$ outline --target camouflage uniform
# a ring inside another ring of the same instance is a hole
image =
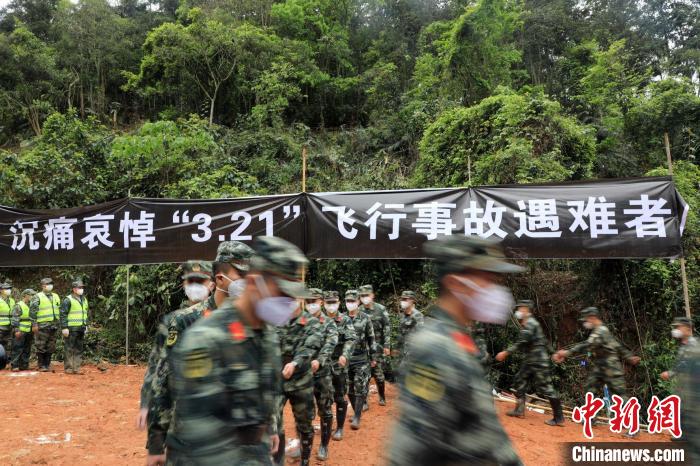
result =
[[[386,307],[376,302],[372,302],[369,307],[362,305],[359,309],[369,316],[371,320],[377,346],[376,353],[377,362],[375,366],[370,368],[371,376],[375,378],[380,399],[380,404],[384,404],[385,394],[385,371],[391,371],[389,359],[385,357],[383,350],[389,350],[391,346],[391,324]],[[359,288],[360,296],[373,293],[373,289],[372,285],[364,285]]]
[[[509,354],[524,353],[524,359],[515,377],[517,404],[515,410],[508,412],[510,416],[524,417],[528,385],[532,387],[535,392],[547,398],[551,403],[555,421],[550,422],[551,425],[563,422],[563,414],[558,394],[554,389],[552,384],[550,358],[547,341],[539,323],[531,314],[522,326],[518,340],[506,350]],[[527,307],[531,309],[535,305],[530,301],[522,301],[515,307]]]
[[[321,330],[322,346],[315,359],[319,364],[319,368],[314,374],[314,386],[313,391],[321,423],[321,443],[318,454],[319,459],[327,459],[328,453],[327,449],[331,434],[333,416],[332,412],[333,398],[333,388],[331,368],[333,364],[333,353],[338,341],[338,330],[334,320],[323,314],[319,307],[316,313],[310,313],[320,321]],[[323,291],[312,287],[309,291],[315,300],[323,300]]]
[[[575,345],[568,350],[570,355],[583,354],[588,353],[592,364],[584,391],[603,394],[603,386],[607,384],[611,396],[615,394],[625,398],[626,390],[623,367],[620,359],[627,359],[633,356],[611,333],[605,325],[600,325],[592,330],[590,335],[586,340]],[[594,312],[598,315],[597,308],[588,308],[582,311],[582,316],[590,315]]]
[[[357,337],[351,320],[347,315],[341,314],[337,311],[331,313],[328,309],[328,303],[339,303],[339,296],[337,291],[325,291],[324,298],[328,318],[334,320],[337,330],[338,336],[337,343],[333,349],[332,354],[330,358],[333,390],[333,400],[336,405],[336,419],[337,429],[333,436],[334,440],[341,440],[343,437],[343,429],[347,411],[347,401],[345,397],[347,393],[348,364],[350,360],[355,342]],[[345,357],[347,362],[345,367],[341,367],[338,360],[341,356]]]
[[[288,399],[291,404],[296,427],[301,439],[301,458],[303,462],[309,460],[314,434],[312,422],[315,417],[314,392],[314,378],[311,369],[311,362],[319,353],[324,343],[321,322],[303,310],[298,316],[292,318],[288,324],[277,328],[281,349],[283,367],[290,362],[296,365],[294,372],[290,379],[283,381],[283,392],[279,402],[279,426],[282,427],[283,409]],[[283,448],[276,456],[277,464],[282,464]],[[280,433],[280,443],[283,444],[282,429],[278,429]]]
[[[10,296],[4,296],[0,296],[0,304],[4,310],[0,309],[0,343],[5,349],[8,360],[10,359],[13,351],[12,347],[14,339],[13,330],[11,322],[13,310],[16,304],[14,299]],[[0,290],[11,290],[12,286],[8,283],[2,283],[0,286]]]
[[[479,351],[463,323],[457,322],[447,310],[434,305],[425,323],[409,340],[408,356],[401,373],[399,418],[394,431],[388,465],[419,466],[430,464],[457,465],[517,465],[521,463],[496,415],[490,388],[484,378],[484,372],[477,358]],[[451,274],[460,275],[469,274],[473,270],[482,270],[494,273],[518,272],[523,269],[504,261],[502,252],[496,243],[484,239],[460,236],[448,236],[441,240],[427,242],[424,247],[427,255],[433,258],[441,289],[441,296],[451,292],[443,288],[443,278]]]
[[[12,322],[13,332],[20,332],[20,336],[15,338],[13,345],[12,370],[28,370],[33,336],[31,325],[31,319],[27,316],[23,316],[23,310],[19,301],[13,309]],[[22,294],[22,300],[27,296],[32,297],[37,293],[31,289],[25,289]]]
[[[276,434],[278,403],[281,384],[280,347],[276,332],[264,322],[253,328],[243,312],[252,313],[252,309],[239,309],[228,299],[226,304],[206,318],[200,319],[179,338],[170,355],[171,372],[170,377],[172,415],[167,438],[167,463],[174,465],[270,465],[269,447],[264,443],[263,434]],[[256,241],[256,255],[250,259],[250,269],[262,274],[262,278],[256,275],[256,284],[268,278],[274,280],[280,292],[289,297],[305,298],[307,292],[300,280],[300,270],[307,262],[300,250],[282,239],[270,237],[258,237]],[[240,301],[251,307],[256,305],[245,292]],[[155,393],[154,403],[159,399]]]
[[[409,336],[424,324],[424,315],[414,306],[411,314],[407,314],[402,310],[398,331],[397,350],[401,358],[404,359],[407,353],[407,341]],[[415,302],[416,298],[415,293],[411,291],[403,291],[401,297],[402,298],[410,298]]]
[[[79,374],[82,360],[82,355],[86,330],[87,320],[88,302],[86,297],[72,294],[63,299],[59,308],[60,324],[60,329],[68,329],[69,333],[67,337],[64,337],[64,369],[66,373]],[[75,325],[69,321],[69,315],[73,300],[77,301],[84,310],[84,314],[81,325]],[[72,283],[72,288],[80,288],[84,286],[82,280],[77,280]]]
[[[357,339],[355,343],[352,355],[349,362],[348,377],[350,402],[353,408],[354,414],[353,421],[351,425],[353,429],[358,429],[363,406],[366,400],[370,375],[370,361],[377,361],[377,355],[374,331],[370,317],[359,309],[353,317],[349,312],[348,315],[353,324]],[[346,300],[350,298],[358,299],[358,291],[349,289],[346,293]]]
[[[681,399],[681,425],[683,432],[681,440],[688,442],[687,449],[690,454],[690,464],[700,464],[700,347],[693,337],[693,343],[687,344],[682,347],[683,351],[679,353],[679,358],[672,374],[677,382],[677,393]]]
[[[57,294],[52,292],[46,293],[42,291],[35,295],[30,304],[30,317],[33,324],[36,323],[38,327],[38,331],[35,336],[35,344],[39,369],[41,371],[48,371],[50,367],[51,357],[55,351],[56,345],[56,335],[59,323],[59,314],[60,300]],[[53,316],[51,320],[43,322],[37,322],[37,318],[40,303],[39,296],[42,295],[51,302],[52,306]],[[52,285],[53,281],[49,278],[45,278],[41,280],[41,285]]]

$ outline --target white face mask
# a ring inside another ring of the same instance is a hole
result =
[[[51,292],[53,289],[53,285],[45,285],[44,290],[47,292]]]
[[[242,278],[234,280],[225,275],[220,276],[224,278],[230,282],[226,290],[217,287],[216,289],[225,293],[228,294],[229,297],[234,299],[240,296],[243,292],[245,288],[246,284],[246,280]]]
[[[203,284],[199,283],[191,283],[185,285],[184,289],[186,294],[188,298],[191,302],[198,303],[204,301],[209,295],[210,291],[208,287]]]
[[[679,329],[675,328],[671,330],[671,336],[675,339],[679,339],[683,338],[683,332]]]
[[[514,317],[519,320],[521,320],[523,317],[523,312],[519,310],[516,310],[514,313]]]
[[[279,296],[275,297],[271,296],[268,288],[264,281],[260,276],[256,276],[255,281],[256,285],[262,296],[255,304],[255,312],[258,318],[274,326],[282,326],[286,324],[294,313],[298,308],[299,304],[297,300],[288,296]]]
[[[325,307],[326,311],[330,314],[336,314],[339,308],[339,303],[334,303],[332,304],[326,304]]]
[[[356,310],[358,307],[358,306],[357,302],[346,302],[346,306],[347,310],[351,312]]]
[[[588,321],[584,321],[582,325],[583,325],[584,328],[590,330],[591,328],[592,330],[594,326],[592,322]]]
[[[361,297],[360,299],[363,305],[367,305],[371,303],[372,302],[372,298],[368,296],[363,296],[365,297]]]
[[[401,309],[405,310],[411,307],[411,302],[407,300],[402,300],[401,299],[400,304]]]
[[[504,324],[511,315],[511,310],[515,303],[514,299],[509,289],[503,286],[495,284],[490,284],[484,287],[478,286],[470,280],[461,277],[455,276],[459,281],[474,291],[473,295],[455,292],[453,293],[462,303],[468,309],[468,317],[473,320],[486,323]]]
[[[10,296],[12,291],[11,289],[3,289],[2,291],[3,295],[8,296]]]
[[[84,289],[82,288],[77,288],[79,289],[75,289],[75,291],[76,295],[81,296],[84,294]]]
[[[307,310],[312,314],[315,315],[319,313],[321,309],[321,305],[318,303],[310,303],[306,305]]]

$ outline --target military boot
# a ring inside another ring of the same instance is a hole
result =
[[[42,353],[37,355],[37,360],[38,368],[40,372],[48,372],[48,365],[46,361],[46,353]]]
[[[313,442],[314,434],[313,430],[309,433],[301,434],[301,466],[309,466],[309,464]]]
[[[546,424],[552,426],[564,426],[564,419],[562,406],[559,398],[551,397],[553,398],[549,398],[550,404],[552,408],[553,414],[553,418],[549,420],[545,421]]]
[[[333,436],[333,440],[339,441],[343,439],[343,431],[344,423],[346,418],[347,410],[347,401],[343,400],[343,402],[336,405],[336,418],[337,428]]]
[[[360,423],[362,412],[362,408],[364,401],[364,397],[357,395],[355,401],[354,406],[358,407],[354,414],[351,424],[351,428],[354,430],[358,430],[360,427]]]
[[[332,417],[330,418],[321,418],[321,444],[317,453],[317,459],[322,460],[328,460],[328,446],[330,439],[331,435],[332,423]]]
[[[518,397],[515,409],[507,412],[506,413],[507,416],[515,417],[524,418],[524,414],[526,402],[526,397]]]
[[[378,381],[377,386],[379,397],[379,404],[380,406],[384,406],[386,405],[385,394],[385,383],[383,382],[379,382]]]
[[[279,446],[277,452],[273,456],[273,464],[276,466],[284,466],[285,462],[285,458],[286,438],[284,432],[278,433],[279,439]]]

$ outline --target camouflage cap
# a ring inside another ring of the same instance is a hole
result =
[[[411,299],[415,301],[416,300],[416,296],[415,292],[408,290],[404,290],[406,291],[402,291],[400,298],[402,299],[406,298],[407,299]]]
[[[530,309],[534,309],[534,302],[531,300],[520,300],[515,304],[515,309],[517,309],[521,307],[526,307]]]
[[[350,300],[357,301],[359,298],[359,293],[357,290],[353,289],[351,290],[347,290],[345,293],[345,300]]]
[[[374,287],[370,284],[366,284],[368,285],[363,285],[359,287],[359,294],[362,295],[366,295],[374,293],[373,288]]]
[[[330,290],[328,290],[324,292],[324,300],[327,301],[339,301],[339,295],[338,291]]]
[[[680,325],[687,326],[691,328],[693,327],[693,322],[690,318],[684,317],[675,317],[673,320],[672,325],[673,327],[680,326]]]
[[[301,281],[301,272],[308,263],[307,259],[298,247],[287,241],[276,237],[263,236],[257,238],[255,242],[255,254],[252,258],[250,264],[251,270],[273,276],[281,291],[288,296],[302,298],[310,297],[309,291]]]
[[[524,272],[524,268],[506,261],[500,244],[494,241],[472,236],[461,236],[457,235],[426,242],[423,246],[427,256],[435,260],[438,277],[442,277],[449,274],[463,272],[469,270],[477,270],[496,273],[513,273]]]
[[[308,290],[311,298],[316,299],[323,299],[323,292],[321,289],[315,288],[309,288]]]
[[[72,288],[80,288],[84,287],[84,283],[83,283],[82,279],[77,279],[73,281],[71,285]]]
[[[41,285],[46,285],[53,284],[53,280],[50,278],[42,278],[40,282]]]
[[[587,307],[580,311],[579,320],[584,320],[588,317],[591,316],[599,317],[599,311],[597,307]]]
[[[198,260],[190,260],[180,266],[183,273],[181,278],[184,280],[191,278],[210,279],[212,278],[212,263],[208,261]]]
[[[0,289],[12,289],[12,285],[11,284],[7,282],[2,282],[4,283],[0,283]]]
[[[222,263],[228,263],[240,271],[247,272],[250,268],[250,261],[255,252],[250,246],[238,241],[225,241],[219,244],[215,261]]]
[[[22,291],[21,295],[24,296],[34,296],[36,293],[36,291],[32,289],[26,289]]]

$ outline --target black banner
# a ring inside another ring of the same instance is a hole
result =
[[[124,199],[98,205],[68,209],[31,211],[0,207],[0,266],[61,265],[105,265],[180,262],[190,259],[213,259],[218,243],[224,240],[250,241],[261,234],[279,236],[297,244],[311,258],[422,258],[422,243],[447,235],[475,235],[502,240],[508,256],[522,258],[621,258],[676,257],[681,255],[681,234],[688,208],[668,177],[658,177],[557,184],[497,186],[493,187],[300,194],[212,200]]]

